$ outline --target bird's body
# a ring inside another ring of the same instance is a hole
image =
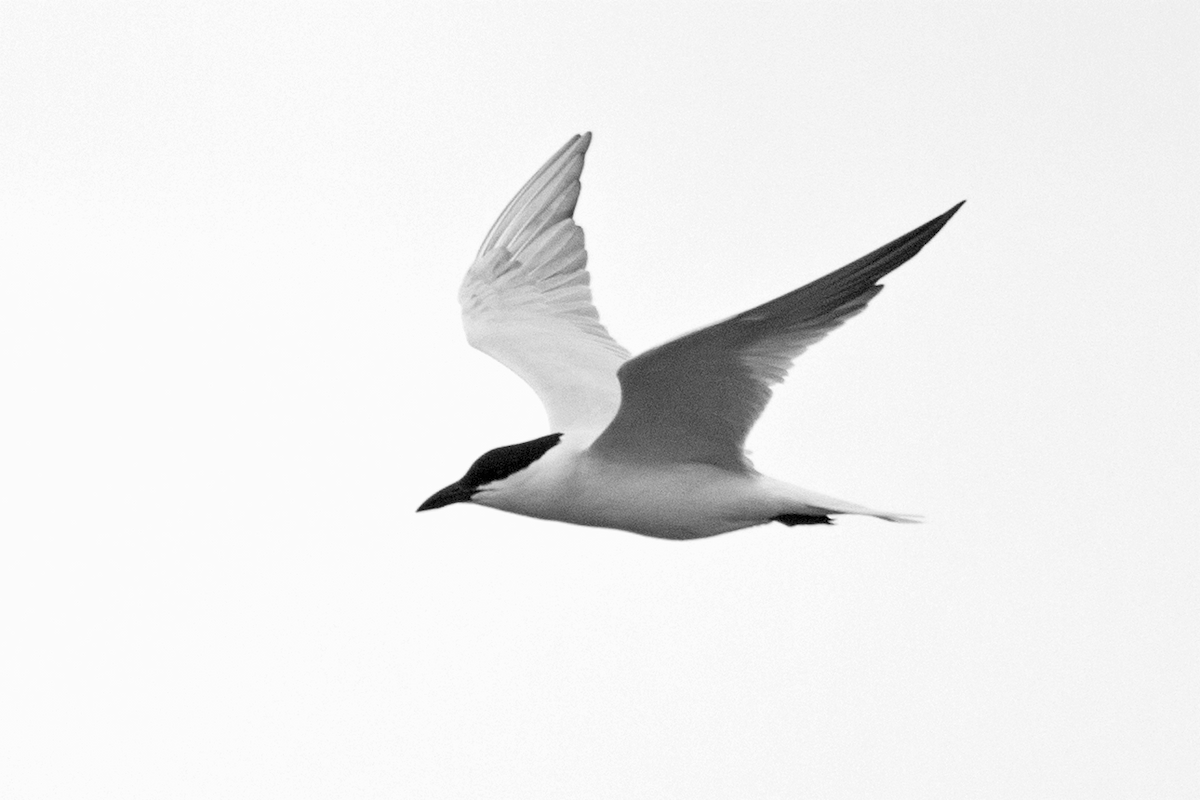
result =
[[[589,526],[614,528],[667,538],[692,538],[717,534],[747,526],[755,516],[746,505],[753,493],[748,489],[756,477],[736,474],[703,464],[652,465],[611,461],[590,451],[587,440],[565,435],[561,443],[528,468],[513,476],[506,492],[480,491],[473,502],[518,514]]]
[[[795,357],[855,313],[882,289],[876,280],[908,260],[937,233],[959,206],[852,264],[756,308],[678,338],[632,359],[608,334],[591,303],[582,230],[572,220],[589,135],[574,137],[539,170],[507,207],[489,233],[459,292],[468,341],[510,368],[529,383],[545,404],[553,434],[489,451],[459,480],[430,497],[418,511],[467,501],[531,517],[623,530],[668,539],[701,538],[775,521],[790,525],[829,523],[831,514],[863,514],[893,521],[915,521],[913,516],[879,511],[812,492],[756,472],[743,451],[744,440],[769,399],[771,385],[782,380]]]
[[[833,513],[871,514],[896,521],[910,521],[906,516],[884,513],[808,491],[750,470],[733,471],[701,463],[657,464],[612,460],[591,450],[588,437],[564,435],[560,442],[528,467],[510,476],[502,491],[479,490],[471,501],[515,514],[588,526],[614,528],[662,538],[685,539],[705,537],[758,525],[786,515],[818,518]]]

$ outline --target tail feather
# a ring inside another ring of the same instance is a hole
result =
[[[920,515],[904,513],[884,512],[871,512],[871,516],[893,522],[914,524],[924,522],[924,518]]]
[[[772,521],[778,521],[786,525],[817,524],[828,524],[832,522],[829,515],[848,514],[871,516],[896,523],[918,523],[923,521],[920,515],[913,514],[882,511],[807,490],[796,486],[772,479],[765,479],[773,483],[774,491],[780,502],[779,513],[772,517]]]

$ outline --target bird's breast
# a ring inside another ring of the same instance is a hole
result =
[[[731,472],[706,465],[668,465],[634,464],[604,459],[585,451],[563,451],[558,457],[535,463],[522,486],[502,497],[498,495],[486,504],[517,513],[582,525],[620,529],[663,538],[700,538],[763,523],[764,500],[756,489],[758,476]]]

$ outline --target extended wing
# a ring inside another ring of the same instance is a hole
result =
[[[590,293],[583,230],[571,219],[580,191],[580,177],[591,134],[575,135],[523,187],[492,226],[459,291],[468,343],[510,368],[533,388],[545,407],[553,431],[560,432],[579,430],[598,432],[613,419],[621,400],[617,371],[630,354],[615,342],[601,323]]]
[[[866,306],[883,288],[877,281],[915,255],[959,209],[960,203],[942,215],[852,263],[787,294],[724,321],[668,342],[625,363],[618,372],[623,397],[616,417],[591,446],[592,452],[614,459],[656,463],[702,463],[737,471],[752,469],[743,451],[745,439],[769,400],[772,385],[783,380],[795,357]]]

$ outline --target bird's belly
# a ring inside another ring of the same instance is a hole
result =
[[[584,458],[573,473],[567,476],[534,507],[523,509],[511,508],[515,512],[581,525],[619,529],[660,538],[686,539],[706,537],[764,523],[762,503],[754,490],[756,476],[738,474],[703,465],[684,465],[667,468],[634,466]]]

